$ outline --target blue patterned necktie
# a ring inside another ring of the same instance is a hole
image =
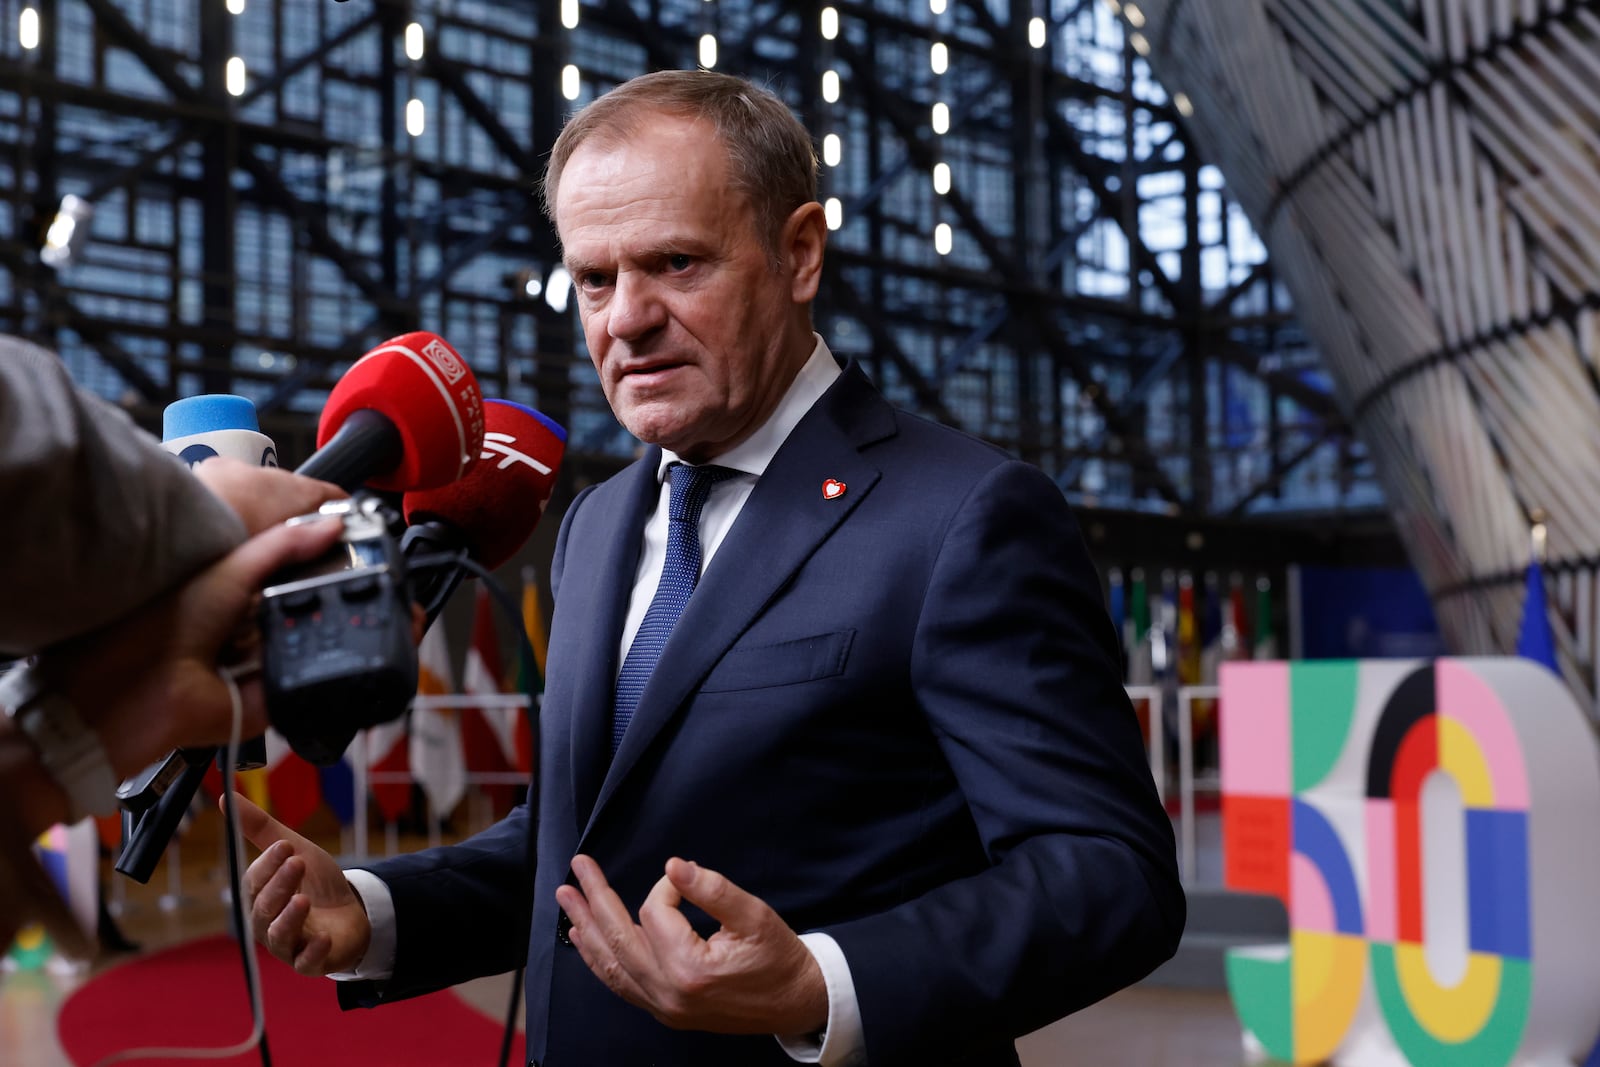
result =
[[[635,710],[646,683],[656,665],[669,636],[698,582],[702,556],[698,528],[701,512],[713,485],[739,474],[735,470],[711,465],[697,466],[675,463],[669,465],[669,518],[665,557],[659,585],[630,647],[617,679],[612,728],[611,751],[614,756]]]

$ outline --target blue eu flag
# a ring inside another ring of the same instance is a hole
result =
[[[1516,650],[1518,655],[1534,660],[1559,674],[1553,634],[1550,624],[1542,572],[1538,560],[1530,560],[1526,574],[1526,591],[1521,624]]]

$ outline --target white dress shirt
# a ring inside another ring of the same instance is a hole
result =
[[[793,429],[840,374],[838,364],[819,335],[814,350],[771,415],[748,439],[710,461],[741,473],[713,485],[699,518],[702,576],[761,476]],[[835,940],[827,934],[814,932],[801,935],[801,940],[820,966],[828,992],[829,1014],[826,1029],[819,1035],[777,1035],[783,1050],[795,1061],[841,1067],[865,1062],[864,1034],[849,965]],[[657,507],[645,525],[638,567],[619,645],[618,670],[624,660],[657,589],[665,559],[669,511],[668,464],[680,461],[675,453],[663,450],[656,474],[661,487]],[[365,905],[372,929],[368,952],[354,971],[329,975],[336,980],[384,980],[391,975],[397,946],[393,901],[385,882],[370,872],[352,868],[344,873]]]

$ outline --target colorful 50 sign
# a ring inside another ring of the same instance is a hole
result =
[[[1276,895],[1289,909],[1289,944],[1232,950],[1227,961],[1228,986],[1243,1028],[1275,1059],[1292,1063],[1496,1067],[1581,1061],[1600,1027],[1600,760],[1592,730],[1566,687],[1545,669],[1521,659],[1231,663],[1223,667],[1221,733],[1225,884],[1231,889]]]

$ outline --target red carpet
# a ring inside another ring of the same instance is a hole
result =
[[[251,1027],[241,959],[234,941],[219,935],[191,942],[111,969],[92,979],[67,1000],[59,1014],[58,1029],[63,1048],[78,1067],[87,1067],[113,1051],[146,1046],[226,1046],[242,1041]],[[270,1054],[275,1067],[435,1067],[459,1065],[490,1067],[497,1063],[502,1027],[447,991],[372,1010],[340,1012],[329,980],[302,977],[258,947]],[[253,1053],[229,1059],[202,1062],[238,1067],[260,1064],[259,1056]],[[133,1062],[190,1067],[196,1060],[158,1059]],[[523,1063],[523,1039],[519,1033],[514,1040],[511,1064]]]

